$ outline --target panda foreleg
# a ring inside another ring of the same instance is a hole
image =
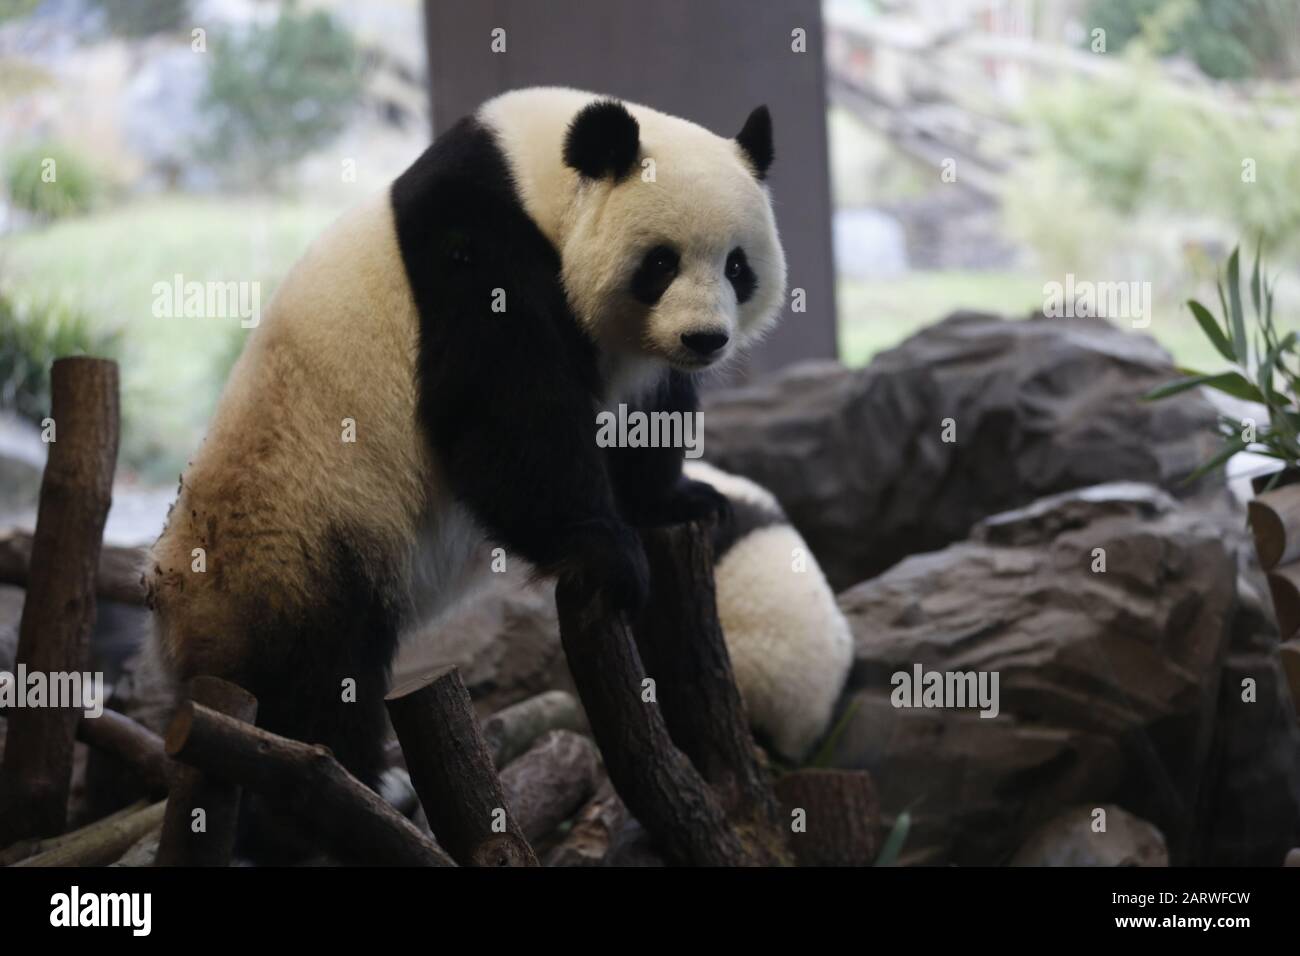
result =
[[[610,472],[621,513],[635,527],[653,527],[689,522],[714,517],[725,523],[730,514],[730,500],[706,483],[687,478],[682,471],[686,448],[678,446],[661,447],[613,447],[606,450]],[[695,416],[698,412],[698,398],[694,384],[688,375],[674,370],[666,376],[654,393],[636,404],[636,410],[651,415],[658,413]]]
[[[530,561],[543,575],[572,574],[586,591],[603,593],[614,609],[633,611],[643,606],[649,587],[649,570],[641,541],[618,512],[605,458],[596,444],[595,404],[592,390],[574,370],[564,344],[548,334],[544,318],[511,312],[510,321],[456,326],[464,334],[444,352],[428,347],[425,355],[488,355],[492,363],[426,359],[421,368],[421,412],[441,477],[491,538]]]

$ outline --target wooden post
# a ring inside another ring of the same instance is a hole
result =
[[[458,668],[450,666],[412,680],[390,692],[385,703],[402,748],[410,776],[436,838],[459,864],[471,866],[537,866],[536,856],[511,813]]]
[[[642,537],[651,568],[652,588],[649,604],[634,626],[637,644],[649,675],[655,679],[660,705],[674,743],[681,748],[717,794],[730,820],[746,825],[773,863],[789,860],[777,802],[766,779],[735,681],[716,609],[711,538],[705,525],[691,524],[644,531]]]
[[[311,822],[346,855],[363,863],[410,866],[453,865],[451,859],[416,827],[342,767],[326,747],[288,739],[230,717],[190,700],[180,706],[165,739],[167,754],[214,777],[236,782]]]
[[[53,674],[83,672],[87,664],[89,637],[94,624],[96,579],[104,525],[110,504],[119,438],[118,368],[111,360],[78,357],[55,360],[51,372],[53,436],[41,487],[27,592],[22,613],[16,659],[30,673]],[[0,783],[0,846],[26,837],[56,835],[65,829],[76,730],[82,706],[17,708],[10,715]]]
[[[165,821],[156,861],[159,866],[229,866],[233,851],[239,814],[240,790],[237,782],[210,777],[194,766],[179,766],[176,770],[170,790]],[[256,697],[236,684],[211,676],[199,676],[188,682],[188,699],[236,720],[251,724],[255,723],[258,705]],[[205,827],[202,832],[194,832],[195,811],[202,811]]]
[[[589,599],[575,581],[561,576],[556,588],[556,602],[562,642],[573,678],[611,779],[630,811],[660,843],[671,862],[687,865],[731,866],[764,862],[747,849],[723,812],[718,799],[684,755],[674,746],[657,703],[643,700],[643,679],[647,676],[630,631],[620,615],[609,614],[599,599]]]

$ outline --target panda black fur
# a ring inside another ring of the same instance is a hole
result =
[[[646,599],[648,569],[634,526],[684,521],[725,510],[725,499],[708,484],[682,475],[682,449],[597,449],[595,412],[622,402],[645,411],[695,411],[694,372],[727,359],[771,327],[784,294],[785,266],[763,177],[772,158],[770,118],[760,107],[731,140],[674,117],[570,89],[521,90],[492,100],[444,134],[381,196],[346,214],[315,242],[287,276],[232,372],[205,441],[188,470],[147,574],[159,653],[178,679],[211,673],[232,678],[259,695],[261,726],[299,739],[327,743],[350,770],[372,783],[381,768],[385,688],[398,636],[472,591],[500,545],[546,574],[569,571],[618,609],[634,609]],[[197,548],[205,549],[205,572],[192,570]],[[347,681],[355,682],[355,703],[343,699]]]

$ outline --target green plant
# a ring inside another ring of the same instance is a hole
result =
[[[270,25],[252,27],[243,35],[218,37],[213,43],[208,81],[200,106],[213,122],[208,142],[198,144],[202,154],[224,164],[228,178],[256,183],[276,182],[297,159],[331,141],[343,128],[361,93],[360,53],[349,31],[324,11],[301,14],[291,5]]]
[[[1295,68],[1297,14],[1293,0],[1092,0],[1085,15],[1089,28],[1105,29],[1109,47],[1118,51],[1136,39],[1146,43],[1158,55],[1182,54],[1190,58],[1208,76],[1224,79],[1237,79],[1268,74],[1283,76]]]
[[[96,331],[86,314],[57,299],[16,299],[0,294],[0,406],[38,424],[49,412],[49,378],[51,364],[55,358],[84,354],[112,358],[119,350],[119,336],[117,332]]]
[[[1144,397],[1153,401],[1203,385],[1232,396],[1266,406],[1269,419],[1268,424],[1242,422],[1220,415],[1218,425],[1223,444],[1219,451],[1186,479],[1190,482],[1221,465],[1240,451],[1250,451],[1279,460],[1284,469],[1300,467],[1300,350],[1297,331],[1280,334],[1273,317],[1274,285],[1261,273],[1261,254],[1257,252],[1248,286],[1251,308],[1249,317],[1244,306],[1241,285],[1239,249],[1234,249],[1227,262],[1226,277],[1218,282],[1222,321],[1197,300],[1189,300],[1188,306],[1201,329],[1218,353],[1233,366],[1226,372],[1205,373],[1185,368],[1179,369],[1182,377],[1152,390]],[[1280,469],[1270,483],[1270,487],[1282,475]]]
[[[4,182],[13,204],[42,220],[51,220],[89,210],[101,192],[101,184],[90,166],[64,145],[56,143],[31,144],[10,152],[4,162]]]

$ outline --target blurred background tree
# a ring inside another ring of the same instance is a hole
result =
[[[281,183],[298,158],[327,144],[344,129],[362,91],[361,59],[351,34],[324,10],[303,13],[290,4],[270,26],[255,25],[244,34],[219,36],[213,40],[207,88],[200,105],[211,118],[210,134],[201,150],[223,164],[227,179],[273,186]]]

